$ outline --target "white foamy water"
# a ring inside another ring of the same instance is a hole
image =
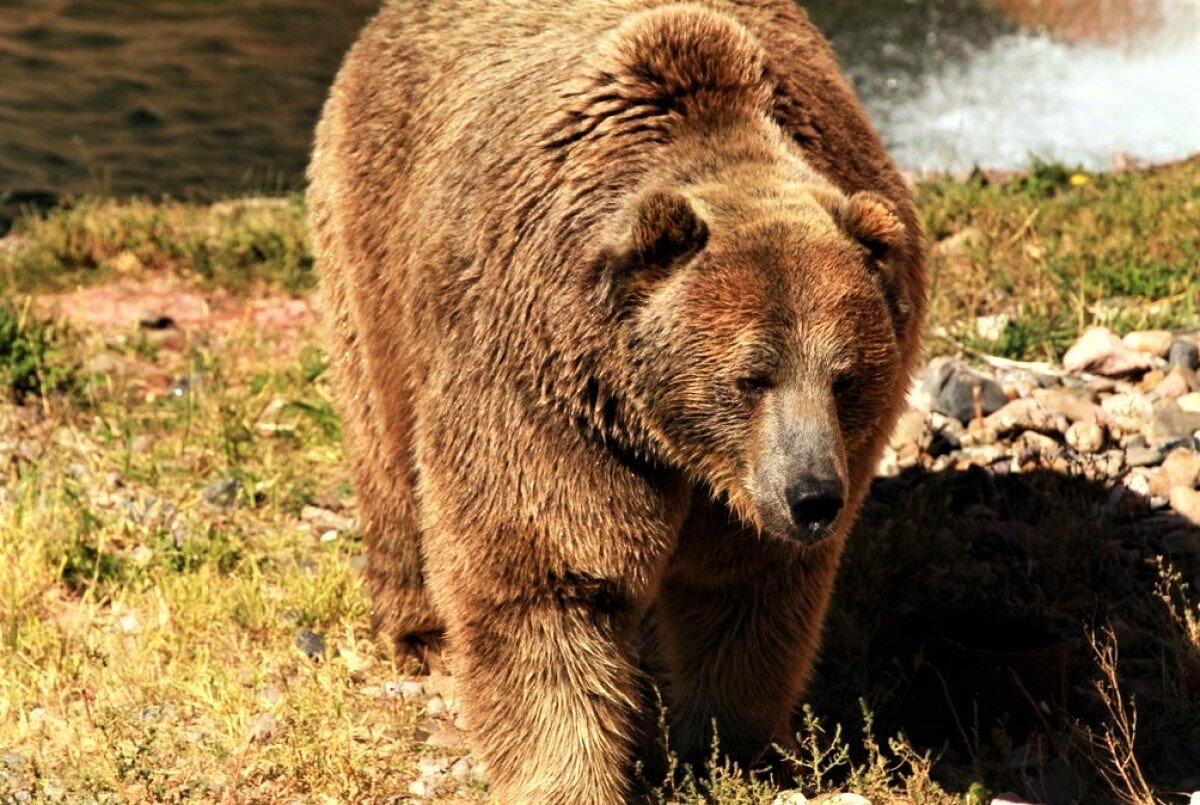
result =
[[[909,170],[968,170],[973,167],[1024,168],[1033,156],[1099,170],[1111,167],[1118,153],[1151,162],[1169,161],[1200,151],[1200,3],[1179,8],[1167,26],[1152,38],[1136,45],[1067,44],[1039,34],[1025,33],[1000,37],[967,61],[923,77],[917,96],[885,108],[874,104],[872,110],[899,165]]]

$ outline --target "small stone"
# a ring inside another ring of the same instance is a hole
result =
[[[774,797],[772,801],[772,805],[806,805],[810,801],[800,790],[782,791]]]
[[[1120,428],[1123,432],[1130,433],[1140,432],[1154,414],[1154,406],[1144,395],[1131,392],[1114,394],[1104,399],[1101,403],[1101,408],[1110,422]]]
[[[1035,399],[1018,399],[1010,402],[986,418],[986,425],[1002,436],[1015,431],[1035,431],[1041,433],[1062,433],[1068,429],[1067,417],[1051,412]]]
[[[1087,372],[1110,377],[1117,377],[1144,372],[1152,367],[1152,362],[1149,356],[1131,349],[1109,329],[1102,327],[1091,327],[1067,351],[1063,358],[1063,365],[1069,372]]]
[[[465,758],[459,758],[451,767],[449,771],[450,778],[460,782],[464,782],[471,779],[473,770],[470,762]]]
[[[1062,447],[1056,440],[1035,431],[1026,430],[1014,441],[1013,448],[1019,462],[1023,464],[1030,461],[1048,462],[1061,455]]]
[[[1149,355],[1165,358],[1170,350],[1174,341],[1174,337],[1168,330],[1151,330],[1127,333],[1122,340],[1125,345],[1133,351]]]
[[[1065,417],[1072,422],[1088,421],[1102,424],[1107,420],[1103,409],[1095,403],[1095,395],[1089,388],[1041,388],[1032,390],[1032,397],[1049,410]]]
[[[1136,471],[1129,474],[1124,480],[1124,486],[1131,492],[1143,498],[1147,498],[1151,497],[1151,492],[1149,479],[1147,475]]]
[[[983,231],[977,227],[968,226],[958,232],[943,239],[934,244],[932,251],[937,255],[950,257],[963,256],[980,247],[985,241],[986,237]]]
[[[1149,434],[1151,442],[1157,444],[1193,437],[1200,429],[1200,413],[1184,411],[1174,400],[1161,400],[1153,406]]]
[[[326,645],[325,638],[319,634],[302,628],[295,635],[294,643],[301,652],[311,660],[318,663],[324,660]]]
[[[1077,451],[1083,453],[1097,453],[1104,447],[1105,436],[1103,427],[1094,422],[1078,421],[1070,425],[1067,430],[1065,436],[1067,444]]]
[[[209,483],[202,492],[203,499],[208,503],[219,506],[226,507],[230,506],[235,502],[238,492],[241,488],[241,481],[233,477],[223,477]]]
[[[403,680],[396,684],[396,693],[406,699],[415,699],[423,696],[425,692],[424,686],[421,683],[414,680]]]
[[[1128,467],[1139,467],[1154,466],[1160,464],[1163,459],[1163,453],[1159,448],[1146,446],[1135,445],[1128,448],[1125,454],[1125,462]]]
[[[1157,369],[1153,369],[1145,374],[1138,385],[1139,390],[1146,392],[1153,391],[1158,384],[1165,380],[1166,376],[1166,372]]]
[[[829,805],[872,805],[871,800],[864,796],[856,793],[845,792],[832,795],[832,796],[823,801]]]
[[[978,396],[979,414],[986,416],[1003,407],[1008,401],[1001,386],[994,380],[956,361],[947,361],[936,365],[933,376],[926,379],[932,390],[932,409],[964,423],[976,417],[976,397]]]
[[[302,509],[300,515],[302,520],[312,525],[314,529],[323,532],[330,530],[341,532],[348,532],[353,530],[355,524],[351,518],[343,516],[324,508],[310,505],[306,505]]]
[[[984,340],[994,342],[1000,340],[1010,324],[1011,318],[1008,314],[1002,313],[977,317],[975,323],[977,335]]]
[[[268,713],[260,713],[251,720],[250,731],[252,740],[258,742],[263,743],[268,742],[276,736],[280,730],[280,725],[278,719],[274,716]]]
[[[1200,527],[1200,491],[1181,487],[1176,487],[1171,490],[1169,501],[1172,509],[1178,514],[1194,525]]]
[[[1167,455],[1162,464],[1162,469],[1166,475],[1170,488],[1181,487],[1194,488],[1200,477],[1200,453],[1184,448],[1176,448]]]
[[[1176,402],[1180,409],[1186,412],[1193,413],[1200,413],[1200,392],[1192,392],[1178,398]]]
[[[889,444],[893,449],[898,450],[907,444],[912,443],[922,446],[927,439],[929,428],[926,416],[923,412],[911,409],[905,411],[899,418],[892,434]]]
[[[426,711],[429,716],[434,717],[442,716],[448,712],[448,708],[443,698],[439,695],[434,695],[427,700],[426,705]]]
[[[1200,346],[1193,342],[1179,338],[1172,344],[1168,354],[1168,361],[1171,366],[1194,370],[1200,369]]]
[[[418,759],[418,772],[421,777],[428,778],[443,774],[450,764],[450,759],[444,756],[434,757],[423,756]]]
[[[1183,369],[1176,368],[1154,387],[1154,391],[1159,397],[1176,399],[1186,394],[1191,390],[1189,382]]]
[[[418,779],[411,782],[407,789],[408,793],[416,797],[423,798],[427,796],[430,788],[424,780]]]

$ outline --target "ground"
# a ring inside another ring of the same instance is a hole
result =
[[[214,801],[482,799],[487,772],[470,761],[449,677],[401,678],[369,630],[354,501],[329,394],[300,198],[197,204],[91,201],[19,222],[0,249],[0,521],[0,800]],[[1153,475],[1121,465],[1112,474],[1064,444],[1071,437],[1043,426],[1060,452],[1018,427],[1006,435],[919,410],[878,480],[846,558],[822,663],[800,727],[799,789],[811,797],[852,790],[878,801],[983,802],[1008,789],[1034,801],[1183,801],[1200,783],[1200,597],[1195,586],[1200,533],[1129,479]],[[935,247],[931,354],[1056,361],[1086,325],[1101,323],[1119,331],[1200,326],[1200,159],[1141,172],[1094,176],[1044,164],[1021,176],[944,179],[920,183],[919,199]],[[684,779],[661,790],[663,801],[772,802],[780,793],[717,768],[710,783]],[[1017,678],[1036,707],[1009,706],[1004,715],[970,700],[972,692],[1005,702],[1015,686],[969,669],[1026,662],[1050,673]],[[1013,389],[1038,372],[1020,367],[987,372]],[[1110,430],[1110,453],[1141,446]],[[1091,391],[1096,400],[1149,381]],[[937,677],[945,663],[968,672]]]

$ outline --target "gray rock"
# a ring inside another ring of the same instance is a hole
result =
[[[241,481],[233,477],[223,477],[209,483],[202,492],[203,499],[210,504],[227,507],[233,504],[241,487]]]
[[[1001,386],[994,380],[956,361],[948,361],[936,366],[934,375],[928,379],[932,397],[933,410],[965,423],[976,417],[975,396],[979,395],[982,415],[986,416],[998,410],[1008,402]]]
[[[1150,425],[1150,439],[1153,444],[1160,444],[1193,438],[1195,433],[1200,432],[1200,413],[1185,411],[1173,400],[1162,400],[1154,405]]]
[[[1200,346],[1193,342],[1177,338],[1171,346],[1168,356],[1168,362],[1173,367],[1180,367],[1193,370],[1200,369]]]
[[[1164,457],[1163,451],[1156,447],[1135,445],[1128,448],[1126,452],[1125,459],[1126,465],[1130,467],[1140,467],[1155,466],[1161,463]]]
[[[297,648],[310,659],[316,662],[320,662],[324,659],[326,647],[325,638],[320,634],[302,628],[296,634],[294,641]]]

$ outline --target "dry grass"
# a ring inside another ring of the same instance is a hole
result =
[[[310,328],[281,332],[251,325],[167,332],[45,323],[19,302],[0,310],[0,457],[0,801],[30,794],[35,800],[368,801],[403,799],[423,757],[465,751],[424,742],[430,724],[418,705],[383,693],[396,678],[386,652],[369,634],[368,603],[355,567],[362,545],[350,519],[355,505],[340,447],[338,418],[330,406],[319,334]],[[1200,275],[1197,218],[1200,159],[1140,174],[1084,177],[1048,166],[1006,185],[944,180],[921,185],[922,208],[935,240],[974,227],[976,244],[935,256],[935,350],[960,341],[1021,358],[1057,353],[1078,328],[1106,316],[1106,299],[1125,298],[1116,325],[1196,325]],[[976,520],[958,517],[936,484],[925,483],[852,548],[812,709],[801,716],[797,771],[810,797],[854,789],[881,802],[978,803],[1013,783],[1008,738],[960,715],[969,748],[920,747],[898,736],[890,711],[906,693],[870,668],[872,647],[893,609],[936,602],[949,608],[994,603],[998,564],[977,554],[988,540],[963,537]],[[1108,779],[1108,789],[1087,788],[1089,800],[1151,801],[1170,777],[1153,763],[1176,736],[1197,734],[1200,712],[1200,607],[1189,574],[1165,568],[1148,582],[1140,564],[1125,576],[1115,548],[1086,553],[1108,525],[1093,518],[1092,502],[1054,490],[1044,494],[1043,531],[1022,548],[1020,572],[1029,574],[1031,612],[1075,629],[1118,617],[1122,660],[1101,641],[1093,665],[1075,673],[1081,686],[1095,680],[1101,705],[1083,707],[1093,740],[1083,753],[1048,722],[1039,734],[1084,778]],[[104,281],[171,274],[198,290],[225,288],[242,295],[302,292],[313,284],[300,202],[296,198],[207,208],[178,203],[92,201],[17,223],[12,240],[0,245],[0,280],[7,293],[58,290]],[[659,792],[666,802],[771,803],[779,792],[714,762],[706,781],[686,776]],[[986,343],[973,331],[974,316],[993,313],[1011,317],[998,342]],[[316,662],[295,646],[300,629],[325,636],[324,661]],[[478,784],[442,791],[442,797],[479,799]]]

